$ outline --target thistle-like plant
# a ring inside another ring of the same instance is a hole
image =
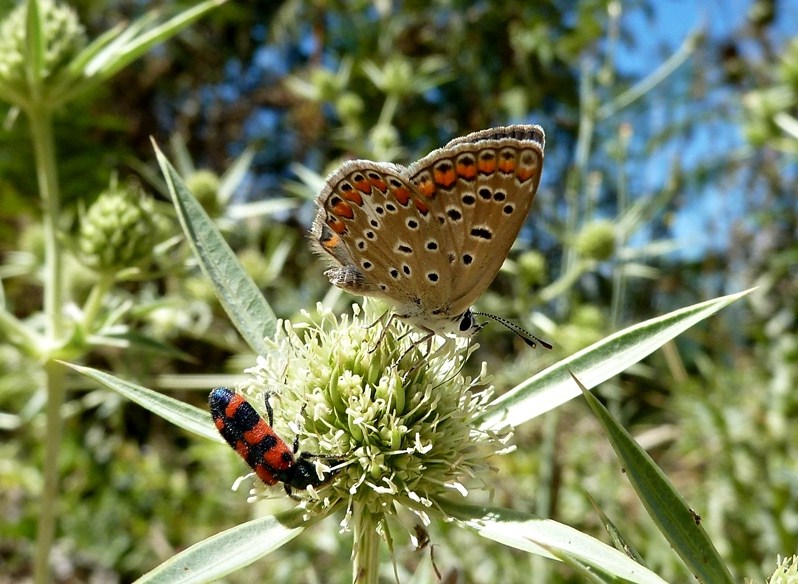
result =
[[[139,582],[206,582],[238,569],[275,550],[324,517],[338,514],[343,530],[353,532],[353,582],[377,582],[381,542],[391,546],[394,529],[407,529],[415,540],[430,522],[446,521],[515,548],[564,562],[598,581],[662,582],[661,578],[623,552],[563,524],[523,512],[468,502],[474,490],[488,486],[494,473],[490,459],[508,449],[512,428],[583,393],[603,424],[631,482],[651,516],[688,567],[704,581],[731,582],[731,577],[697,518],[654,463],[587,390],[632,365],[681,332],[745,294],[732,295],[691,306],[623,330],[551,366],[495,399],[485,374],[470,379],[460,372],[470,349],[449,338],[430,346],[414,344],[414,335],[399,325],[373,324],[377,317],[372,306],[338,318],[322,307],[297,322],[277,321],[263,296],[241,268],[200,204],[191,196],[170,164],[159,154],[159,160],[189,242],[233,323],[258,356],[238,389],[253,405],[260,408],[266,393],[274,410],[274,431],[285,440],[294,435],[302,449],[317,455],[321,480],[297,495],[303,502],[289,511],[256,519],[199,542],[144,576]],[[72,367],[180,426],[206,438],[222,442],[209,413],[99,371],[77,366]],[[619,550],[631,550],[615,526],[610,530]]]
[[[50,0],[29,0],[21,3],[0,21],[0,99],[12,105],[11,121],[19,111],[27,117],[41,202],[44,257],[42,316],[23,321],[4,305],[0,306],[0,332],[21,355],[42,365],[47,398],[44,466],[33,574],[36,584],[50,581],[50,549],[54,538],[59,487],[58,463],[63,423],[62,405],[65,399],[65,370],[56,360],[60,358],[80,359],[100,337],[89,338],[100,328],[101,322],[86,322],[96,316],[103,294],[91,293],[83,310],[74,310],[65,279],[67,229],[63,221],[53,120],[66,104],[107,82],[122,69],[156,45],[167,40],[225,0],[209,0],[162,22],[156,12],[151,12],[126,26],[121,24],[89,42],[76,14],[68,5]],[[132,251],[138,252],[144,242],[137,236],[151,237],[143,224],[135,228],[137,242],[133,247],[117,239],[115,248],[91,246],[95,261],[101,252],[107,259],[121,260]],[[90,239],[96,244],[109,225],[107,214],[98,209],[96,217],[89,213]],[[108,274],[103,259],[96,264]],[[107,291],[107,285],[94,289]]]

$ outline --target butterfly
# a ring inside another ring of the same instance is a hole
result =
[[[391,163],[362,160],[349,161],[330,174],[316,199],[318,209],[310,235],[316,251],[331,260],[333,267],[325,272],[332,284],[352,293],[380,298],[392,306],[396,316],[429,334],[471,336],[485,326],[475,321],[477,314],[494,318],[517,332],[520,327],[492,315],[473,311],[471,307],[496,277],[529,212],[540,182],[544,155],[545,133],[538,125],[514,125],[483,130],[455,139],[407,167]],[[528,334],[544,346],[549,345]]]

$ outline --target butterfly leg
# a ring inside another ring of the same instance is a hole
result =
[[[405,374],[406,378],[414,373],[426,361],[431,351],[432,341],[435,336],[435,332],[424,329],[425,331],[425,335],[413,342],[409,348],[405,351],[397,362],[399,365],[412,350],[426,343],[426,357],[417,361]]]
[[[396,315],[390,310],[388,310],[368,327],[369,328],[375,326],[382,321],[385,320],[383,327],[378,338],[373,347],[369,350],[369,354],[373,354],[381,344],[384,339],[389,327],[392,325]]]

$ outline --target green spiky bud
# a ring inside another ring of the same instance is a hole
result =
[[[530,287],[539,285],[547,280],[547,262],[545,256],[539,252],[534,250],[530,250],[523,253],[517,260],[518,272],[526,286]]]
[[[124,186],[112,186],[101,194],[81,219],[78,246],[82,260],[89,267],[101,273],[116,273],[124,269],[141,266],[151,260],[154,246],[157,241],[157,227],[153,200],[144,196],[136,188]]]
[[[365,108],[364,100],[360,96],[353,92],[345,92],[338,97],[335,103],[335,106],[339,116],[344,120],[349,121],[357,121]]]
[[[84,27],[80,23],[74,10],[63,4],[57,4],[51,0],[38,0],[41,11],[41,33],[44,50],[41,70],[38,72],[42,80],[52,77],[86,46],[87,40]],[[26,33],[27,27],[27,2],[20,2],[16,8],[12,10],[0,24],[0,85],[5,85],[22,98],[30,94],[29,81],[25,66],[27,47]]]
[[[606,220],[597,220],[586,225],[578,235],[574,245],[575,250],[583,257],[599,261],[604,261],[610,259],[613,255],[615,251],[616,241],[615,225],[611,222]]]
[[[190,174],[186,179],[186,186],[211,217],[217,217],[221,211],[221,207],[219,198],[220,180],[218,175],[210,170],[201,169]]]

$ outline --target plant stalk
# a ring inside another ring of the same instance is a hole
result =
[[[357,503],[353,503],[353,516],[354,520],[353,535],[353,576],[352,580],[354,584],[377,584],[379,579],[379,564],[380,538],[377,532],[377,523],[373,515]]]
[[[34,584],[45,584],[51,581],[49,558],[55,534],[59,485],[59,460],[63,423],[61,412],[65,393],[65,381],[66,369],[60,364],[50,360],[45,366],[48,396],[46,410],[46,425],[44,471],[44,485],[40,497],[37,536],[33,570]]]
[[[49,356],[63,344],[65,335],[63,311],[64,299],[62,246],[59,245],[58,223],[60,215],[60,203],[51,110],[44,106],[32,106],[28,111],[34,148],[37,179],[42,201],[43,221],[43,232],[45,247],[45,276],[44,281],[45,347],[40,348],[40,354],[44,357],[47,395],[44,470],[44,483],[40,498],[40,508],[33,571],[35,584],[45,584],[50,581],[50,553],[55,535],[57,503],[59,488],[59,459],[63,422],[61,411],[65,393],[65,369],[59,364],[49,360]]]

